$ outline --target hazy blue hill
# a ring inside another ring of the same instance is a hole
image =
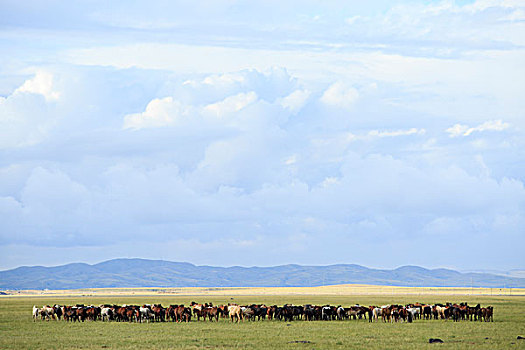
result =
[[[115,259],[92,265],[76,263],[52,267],[20,267],[12,270],[0,271],[0,289],[62,289],[114,287],[190,287],[194,286],[211,287],[264,286],[313,286],[337,284],[365,284],[411,286],[492,287],[525,287],[525,279],[485,273],[462,273],[447,269],[427,269],[416,266],[404,266],[393,270],[373,269],[353,264],[341,264],[326,266],[306,266],[290,264],[272,267],[228,267],[198,266],[188,263],[141,259]]]

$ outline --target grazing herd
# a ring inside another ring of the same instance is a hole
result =
[[[452,320],[456,322],[462,320],[493,322],[493,306],[481,307],[479,303],[475,306],[470,306],[466,303],[425,304],[417,303],[405,305],[365,306],[356,305],[348,307],[325,305],[321,306],[308,304],[300,306],[287,304],[283,306],[255,304],[242,306],[234,304],[216,306],[211,303],[200,304],[192,301],[189,306],[179,305],[171,305],[165,308],[160,304],[128,305],[121,306],[106,304],[98,306],[87,306],[80,304],[72,306],[60,305],[37,307],[33,307],[33,320],[62,320],[72,322],[96,321],[137,322],[190,322],[192,318],[197,321],[219,321],[219,318],[228,318],[231,322],[248,321],[275,320],[289,322],[298,320],[311,321],[329,321],[355,319],[362,319],[371,322],[377,321],[388,322],[412,322],[416,320]]]

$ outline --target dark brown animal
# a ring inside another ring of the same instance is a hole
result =
[[[213,321],[214,318],[218,323],[219,317],[219,316],[222,312],[222,310],[216,306],[212,307],[209,307],[206,309],[207,315],[210,321]]]

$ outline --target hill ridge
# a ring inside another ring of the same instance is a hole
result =
[[[364,284],[423,287],[487,287],[491,288],[512,287],[525,287],[525,278],[511,277],[486,273],[461,272],[443,268],[429,269],[419,266],[407,265],[392,269],[376,269],[354,264],[337,264],[320,266],[292,264],[263,267],[254,266],[250,267],[235,266],[225,267],[205,265],[199,266],[191,263],[137,258],[117,258],[93,264],[73,263],[53,267],[37,266],[23,266],[8,270],[0,271],[0,289],[64,289],[130,287],[294,287],[348,284]]]

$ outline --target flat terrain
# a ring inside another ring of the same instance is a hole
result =
[[[525,340],[516,340],[518,335],[525,336],[525,297],[519,296],[392,295],[241,295],[230,296],[198,295],[104,296],[72,296],[6,297],[0,298],[0,349],[75,348],[90,349],[113,348],[192,348],[319,349],[355,348],[360,349],[419,349],[423,348],[492,349],[515,348],[525,349]],[[236,324],[221,319],[218,323],[192,321],[188,324],[160,323],[109,323],[97,322],[71,323],[51,321],[32,321],[31,310],[33,305],[41,306],[45,304],[73,304],[80,303],[98,305],[104,303],[130,304],[161,303],[165,306],[182,303],[187,305],[192,301],[222,304],[233,302],[241,304],[264,303],[268,305],[289,303],[298,304],[327,304],[349,306],[358,303],[362,305],[379,305],[393,303],[423,302],[430,303],[451,301],[494,306],[494,322],[476,322],[464,321],[456,323],[442,320],[417,320],[413,323],[386,324],[381,322],[370,323],[363,320],[331,321],[296,321],[288,323],[280,321],[247,322]],[[428,344],[428,338],[441,338],[445,344]]]
[[[61,290],[37,290],[5,291],[6,297],[13,296],[47,296],[51,297],[62,296],[122,296],[145,295],[151,296],[164,295],[191,295],[214,296],[261,295],[347,295],[412,295],[416,296],[429,295],[457,295],[513,296],[520,295],[525,296],[525,288],[476,288],[454,287],[411,287],[383,286],[360,284],[344,284],[313,287],[218,287],[214,288],[206,287],[168,288],[163,287],[135,288],[96,288]]]

